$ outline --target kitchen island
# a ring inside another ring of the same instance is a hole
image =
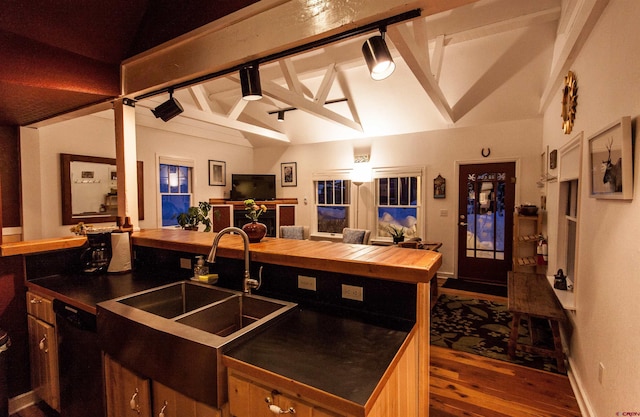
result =
[[[280,398],[294,398],[298,408],[316,410],[308,415],[329,416],[383,416],[392,415],[426,416],[428,412],[429,324],[429,284],[441,263],[440,253],[421,250],[324,242],[267,238],[250,246],[251,264],[265,269],[265,290],[295,297],[303,293],[300,314],[292,315],[291,322],[283,321],[229,351],[223,358],[229,380],[228,399],[231,403],[231,413],[240,417],[248,403],[269,411],[264,397],[251,399],[244,396],[266,387]],[[132,234],[133,251],[137,258],[164,258],[166,253],[175,253],[180,258],[209,254],[214,235],[180,230],[144,230]],[[240,261],[243,257],[243,245],[239,236],[229,234],[221,239],[217,255],[222,260]],[[317,277],[318,291],[313,292],[279,283],[293,281],[301,274]],[[339,298],[340,285],[359,285],[364,294],[363,301]],[[284,351],[275,356],[259,356],[273,347],[289,345],[291,352]],[[77,305],[91,308],[91,296],[67,295],[66,300],[85,299]],[[129,274],[107,276],[107,280],[135,280],[139,271]],[[300,338],[294,337],[297,331],[308,328],[312,332]],[[329,356],[333,347],[336,353],[328,362],[315,359]],[[373,363],[374,376],[368,375],[367,363]],[[56,289],[48,284],[47,294],[56,295]],[[369,356],[361,356],[357,347],[362,347]],[[33,288],[40,287],[35,280],[27,284]],[[368,383],[358,383],[358,378],[366,378]],[[247,390],[237,388],[247,384],[252,388]],[[313,345],[314,349],[306,349],[304,343]],[[351,373],[355,376],[350,380],[344,376]],[[307,350],[309,362],[304,363]],[[346,368],[335,372],[340,365]]]

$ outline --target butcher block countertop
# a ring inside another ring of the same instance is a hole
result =
[[[26,241],[22,241],[6,243],[0,245],[0,256],[10,256],[30,254],[49,251],[75,248],[83,246],[87,241],[86,236],[66,236],[68,237],[43,239]]]
[[[298,240],[264,237],[260,243],[250,243],[251,261],[259,262],[378,278],[411,283],[427,283],[436,273],[442,262],[440,253],[427,250],[401,248],[394,246],[381,246],[337,243],[320,241]],[[150,229],[132,233],[132,245],[207,255],[211,248],[215,233],[194,232],[177,229]],[[240,235],[225,235],[220,240],[217,256],[228,258],[243,259],[243,243]]]

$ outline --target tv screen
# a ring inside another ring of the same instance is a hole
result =
[[[243,200],[251,198],[257,200],[274,200],[276,197],[276,180],[275,175],[269,174],[232,174],[232,186],[230,196],[232,200]]]

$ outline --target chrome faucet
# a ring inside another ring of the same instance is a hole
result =
[[[242,237],[244,245],[244,267],[243,292],[250,294],[252,289],[258,289],[260,286],[260,282],[250,277],[249,266],[250,266],[249,245],[249,239],[246,233],[241,228],[233,227],[227,227],[218,232],[213,241],[212,247],[207,259],[208,263],[215,263],[215,259],[218,245],[221,238],[224,234],[237,233]]]

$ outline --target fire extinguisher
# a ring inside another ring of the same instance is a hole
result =
[[[547,241],[542,234],[540,235],[538,241],[537,247],[536,249],[537,255],[536,257],[538,265],[547,265],[548,261],[548,248]]]

